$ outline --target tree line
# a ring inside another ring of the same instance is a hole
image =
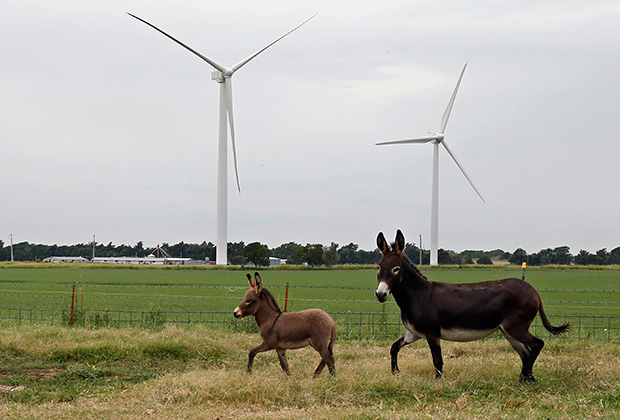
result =
[[[337,264],[376,264],[381,258],[380,250],[376,249],[369,251],[360,249],[358,245],[353,243],[341,246],[335,243],[329,245],[317,244],[309,244],[303,245],[291,242],[272,248],[258,242],[246,244],[242,241],[228,243],[228,256],[230,264],[237,265],[252,264],[256,266],[269,266],[269,256],[287,260],[287,264],[306,264],[312,266],[331,266]],[[505,261],[509,263],[519,265],[525,262],[531,266],[548,265],[613,265],[620,264],[620,246],[608,252],[605,248],[593,253],[581,249],[577,255],[571,255],[569,246],[554,247],[530,254],[520,247],[511,253],[498,249],[490,251],[472,250],[457,252],[442,249],[438,250],[438,264],[447,265],[491,264],[495,261]],[[13,257],[14,261],[38,261],[54,256],[91,258],[93,254],[93,243],[87,243],[72,245],[48,245],[20,242],[12,246]],[[188,258],[205,261],[215,261],[216,245],[206,241],[199,244],[181,242],[174,244],[163,243],[161,247],[171,256]],[[143,257],[157,253],[157,248],[145,248],[141,241],[134,245],[95,244],[94,255],[101,257]],[[416,264],[429,264],[431,253],[427,250],[422,250],[412,243],[406,243],[405,254]],[[11,259],[11,247],[0,239],[0,261],[7,261]]]

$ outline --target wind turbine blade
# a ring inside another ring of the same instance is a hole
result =
[[[450,100],[446,109],[442,117],[440,131],[440,133],[444,133],[447,123],[451,113],[452,108],[454,104],[457,93],[458,90],[467,65],[466,62],[459,77],[457,83]]]
[[[232,147],[234,167],[236,179],[237,187],[240,194],[241,192],[238,171],[235,136],[234,127],[233,109],[232,86],[232,81],[231,77],[225,77],[224,81],[226,89],[226,100],[227,112],[230,130]]]
[[[445,140],[441,142],[441,143],[445,148],[449,155],[450,155],[457,165],[472,187],[478,195],[482,201],[486,203],[484,199],[481,194],[473,183],[473,182],[468,175],[454,154],[447,145],[445,141]]]
[[[315,14],[299,25],[283,35],[263,48],[230,67],[233,71],[233,72],[237,70],[246,64],[251,60],[271,46],[280,40],[296,30],[305,24],[317,15],[319,13],[315,13]]]
[[[374,143],[377,145],[381,145],[398,144],[426,143],[434,141],[443,139],[443,135],[430,135],[418,138],[386,141]]]
[[[203,55],[197,51],[158,28],[145,20],[130,13],[126,12],[129,15],[151,27],[167,37],[199,57],[221,72],[224,72],[226,69],[226,67]]]

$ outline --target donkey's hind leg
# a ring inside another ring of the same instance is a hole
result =
[[[544,341],[534,336],[527,330],[519,332],[517,331],[506,331],[502,326],[500,329],[505,337],[514,349],[519,355],[522,361],[522,368],[519,380],[522,382],[535,382],[536,380],[533,374],[533,366],[544,345]]]
[[[314,376],[317,377],[319,376],[326,364],[327,363],[323,360],[321,360],[319,364],[314,373]]]
[[[286,355],[286,349],[276,349],[280,363],[281,366],[283,370],[286,374],[290,376],[291,375]]]
[[[327,365],[331,375],[335,375],[335,363],[332,350],[327,343],[325,345],[319,346],[312,346],[321,356],[321,360],[314,373],[315,377],[319,376],[325,366]]]

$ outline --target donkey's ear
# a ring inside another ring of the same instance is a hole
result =
[[[248,272],[246,275],[246,276],[248,279],[251,287],[255,289],[256,289],[256,284],[254,280]]]
[[[262,289],[262,281],[260,276],[258,272],[255,272],[255,275],[254,280],[256,285],[256,289],[259,293]]]
[[[405,247],[405,241],[404,236],[400,230],[397,230],[396,237],[394,245],[394,250],[397,254],[401,254],[403,251]]]
[[[382,232],[381,231],[378,235],[377,240],[377,246],[380,251],[385,255],[386,254],[390,251],[389,246]]]

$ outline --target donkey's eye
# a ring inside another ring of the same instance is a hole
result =
[[[392,270],[392,274],[397,275],[400,271],[400,267],[394,267]]]
[[[253,301],[251,300],[249,300],[244,303],[247,305],[249,305],[253,303]]]

